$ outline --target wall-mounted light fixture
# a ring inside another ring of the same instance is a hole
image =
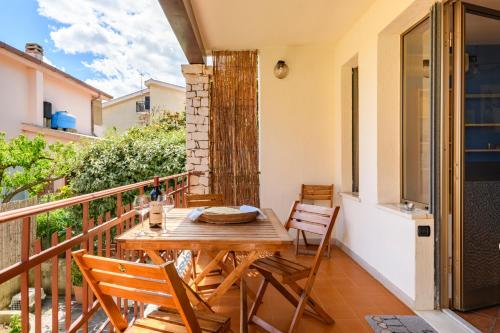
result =
[[[279,60],[276,64],[274,68],[274,74],[278,79],[282,79],[286,77],[288,75],[289,69],[287,64],[283,60]]]

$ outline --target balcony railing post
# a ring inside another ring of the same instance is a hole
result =
[[[28,333],[29,331],[29,270],[25,270],[21,275],[21,317],[22,333]],[[21,255],[21,262],[29,262],[30,240],[30,227],[31,219],[29,216],[23,218],[22,223]]]
[[[58,317],[58,257],[57,255],[52,258],[51,281],[51,287],[52,291],[51,295],[52,307],[52,332],[59,332]],[[57,246],[58,242],[58,233],[54,232],[51,237],[51,247]]]
[[[41,324],[42,310],[41,291],[42,287],[41,278],[42,280],[41,263],[34,268],[35,274],[35,279],[34,283],[35,291],[35,333],[41,333]],[[35,254],[40,253],[42,249],[41,244],[41,240],[37,239],[34,243],[34,250]]]
[[[66,269],[65,282],[66,282],[65,293],[65,330],[68,331],[71,325],[71,295],[72,291],[71,270],[71,265],[72,261],[71,252],[71,248],[66,251],[65,265]],[[67,227],[66,231],[66,235],[65,239],[67,240],[71,239],[72,235],[72,229]]]
[[[88,312],[89,307],[88,300],[88,285],[85,279],[83,279],[82,288],[82,316],[86,316]],[[87,201],[82,203],[82,209],[83,213],[82,220],[82,232],[84,235],[88,233],[89,208],[89,202]],[[88,333],[88,323],[84,322],[82,329],[84,333]],[[82,244],[84,249],[88,250],[88,245],[89,243],[87,238]]]

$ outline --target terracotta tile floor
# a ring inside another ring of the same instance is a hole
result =
[[[332,252],[332,258],[323,258],[313,291],[313,296],[330,314],[337,321],[332,325],[326,325],[308,316],[304,316],[299,327],[299,332],[319,333],[326,332],[359,333],[373,333],[364,317],[370,314],[380,314],[413,315],[414,313],[343,252],[335,247]],[[268,287],[259,314],[264,320],[268,321],[281,330],[286,332],[289,326],[293,312],[293,307],[272,287]],[[239,290],[235,288],[229,291],[213,309],[217,312],[231,316],[233,332],[239,332]],[[256,291],[261,278],[258,274],[250,271],[247,275],[247,281],[250,289]],[[292,258],[308,265],[312,260],[312,256],[301,256],[295,257],[291,252],[283,253],[285,257]],[[250,325],[249,332],[261,332],[254,325]],[[252,303],[249,299],[249,308]]]
[[[495,306],[479,310],[467,312],[463,312],[455,311],[458,315],[484,333],[500,333],[500,305]]]

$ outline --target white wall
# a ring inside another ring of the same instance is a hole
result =
[[[136,97],[128,99],[122,102],[107,106],[106,104],[103,104],[102,113],[102,118],[103,122],[104,132],[108,129],[112,129],[114,127],[119,131],[124,131],[129,128],[137,124],[138,120],[138,116],[136,110],[136,102],[140,101],[144,101],[144,94]]]
[[[154,84],[150,84],[149,87],[150,93],[151,109],[156,110],[176,112],[180,112],[184,111],[185,105],[185,90],[178,90]]]
[[[0,51],[0,131],[6,132],[8,139],[21,134],[21,123],[26,123],[38,126],[43,126],[43,101],[48,101],[52,103],[53,111],[65,110],[77,117],[77,131],[82,134],[91,135],[91,104],[92,96],[90,91],[61,77],[52,76],[35,65],[31,66],[25,60],[19,61],[14,60],[13,56]]]
[[[53,113],[60,111],[66,111],[70,114],[76,117],[76,128],[78,133],[88,135],[92,135],[91,124],[91,102],[92,98],[91,94],[84,91],[75,86],[66,83],[62,81],[48,76],[44,76],[44,83],[43,87],[44,95],[44,101],[52,102],[52,107]]]
[[[21,125],[27,116],[29,107],[29,101],[26,97],[26,93],[29,89],[28,69],[24,66],[4,57],[0,56],[0,131],[5,132],[8,138],[12,138],[20,133]]]
[[[375,270],[404,301],[417,308],[433,308],[433,250],[432,237],[424,240],[416,236],[416,225],[420,223],[432,226],[432,219],[427,218],[418,222],[408,217],[404,217],[395,209],[385,209],[380,203],[399,202],[400,194],[400,96],[400,47],[399,40],[401,33],[424,17],[429,11],[432,0],[378,0],[336,44],[334,49],[332,78],[333,82],[334,120],[332,124],[334,135],[334,148],[332,152],[336,160],[344,163],[342,168],[335,168],[334,182],[344,189],[349,188],[350,179],[345,175],[351,164],[345,165],[349,155],[343,147],[350,145],[350,122],[345,119],[351,110],[346,110],[346,86],[350,85],[341,71],[355,58],[359,71],[359,85],[360,181],[359,200],[344,196],[342,200],[342,217],[336,226],[335,237],[342,244],[367,267]]]
[[[351,182],[350,173],[350,101],[346,99],[350,94],[349,66],[357,65],[359,69],[360,198],[341,198],[342,215],[335,228],[335,237],[346,250],[408,304],[419,309],[431,309],[433,305],[433,238],[416,237],[416,227],[421,224],[433,227],[432,217],[417,218],[401,214],[396,207],[388,208],[380,204],[399,202],[400,194],[400,102],[399,38],[402,32],[417,22],[429,12],[433,0],[378,0],[368,10],[335,45],[259,48],[260,76],[260,136],[261,206],[273,208],[281,219],[285,219],[292,201],[297,198],[301,183],[334,183],[337,190],[349,191]],[[285,60],[290,68],[289,76],[282,80],[275,79],[272,69],[279,59]]]
[[[333,81],[331,76],[333,51],[329,46],[299,46],[295,47],[271,48],[259,49],[260,83],[260,139],[260,183],[261,207],[272,207],[282,221],[286,218],[293,200],[297,200],[302,183],[316,184],[333,183],[336,165],[335,157],[333,153],[335,136],[333,128],[334,120],[332,95],[334,90]],[[289,67],[289,75],[281,80],[274,77],[273,68],[278,60],[285,60]]]

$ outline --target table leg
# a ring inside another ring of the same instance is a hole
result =
[[[216,256],[212,259],[208,265],[206,265],[202,272],[199,273],[196,278],[191,284],[191,286],[195,285],[196,286],[212,271],[212,269],[218,266],[224,257],[227,251],[219,251]]]
[[[242,275],[246,270],[259,256],[259,251],[250,251],[247,255],[242,261],[223,281],[215,290],[212,295],[208,298],[207,303],[211,306],[217,301],[218,301],[220,297],[228,291],[235,282],[239,280]]]
[[[246,283],[245,278],[246,277],[242,276],[240,282],[240,332],[243,333],[248,333],[248,313],[247,292],[247,287]]]

